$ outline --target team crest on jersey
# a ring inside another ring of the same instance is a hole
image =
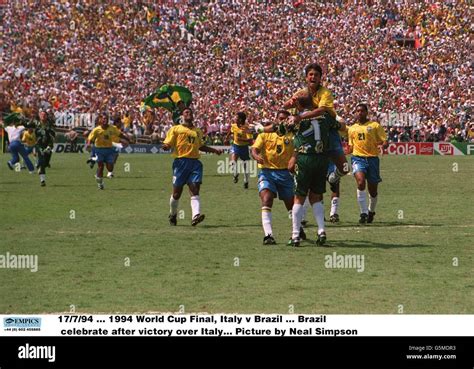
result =
[[[290,141],[287,137],[284,141],[285,145],[287,145],[291,142]]]

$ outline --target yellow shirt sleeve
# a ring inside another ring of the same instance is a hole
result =
[[[378,122],[377,130],[377,134],[380,141],[382,142],[387,140],[387,136],[385,131],[383,127]]]
[[[164,142],[164,144],[174,147],[176,146],[176,141],[175,128],[177,126],[170,128],[167,133]]]
[[[97,127],[93,129],[90,133],[88,137],[88,141],[92,142],[93,144],[96,137],[97,131],[99,127]]]
[[[261,150],[264,144],[263,135],[263,133],[260,133],[257,137],[252,147],[257,149],[260,150]]]

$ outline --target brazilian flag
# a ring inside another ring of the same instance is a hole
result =
[[[146,107],[155,108],[163,108],[171,112],[174,125],[175,124],[179,124],[182,110],[178,107],[179,102],[183,102],[185,107],[189,107],[192,101],[192,93],[186,87],[175,85],[166,84],[162,86],[152,94],[145,98],[142,103],[142,110],[146,109]]]

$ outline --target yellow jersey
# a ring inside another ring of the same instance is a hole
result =
[[[274,169],[287,169],[289,161],[294,152],[293,135],[291,132],[281,136],[274,132],[271,133],[260,133],[257,137],[255,142],[252,147],[258,149],[264,161],[263,165],[259,164],[259,168]]]
[[[121,133],[117,127],[113,125],[109,125],[105,130],[100,126],[95,127],[88,136],[88,140],[95,144],[96,148],[109,148],[113,147],[113,142],[116,142],[117,138],[119,138]]]
[[[349,145],[353,147],[352,156],[373,157],[378,156],[379,152],[378,145],[387,140],[387,137],[385,131],[379,123],[374,121],[368,121],[364,124],[357,122],[349,127],[348,134]]]
[[[250,142],[243,140],[248,140],[253,138],[253,134],[246,132],[246,130],[239,127],[237,127],[239,126],[235,123],[231,125],[231,132],[233,135],[233,142],[235,145],[242,146],[246,146],[250,144]]]
[[[26,130],[27,131],[24,131],[22,138],[22,142],[28,147],[34,147],[37,141],[36,135],[34,131],[31,133]]]
[[[334,117],[336,117],[336,112],[334,108],[334,99],[333,95],[331,91],[325,87],[319,85],[319,87],[315,94],[312,95],[312,101],[315,108],[319,108],[323,107],[328,108],[330,114]],[[296,92],[292,97],[297,97],[301,95],[307,95],[309,89],[305,88]]]
[[[200,157],[199,148],[204,145],[203,134],[200,128],[194,127],[190,128],[180,124],[172,127],[168,131],[163,144],[170,145],[173,149],[173,156],[179,158],[188,158],[197,159]]]

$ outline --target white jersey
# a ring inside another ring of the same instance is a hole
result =
[[[20,141],[21,141],[21,137],[22,133],[25,129],[25,127],[21,125],[16,127],[12,126],[8,126],[3,129],[8,133],[9,142]]]

